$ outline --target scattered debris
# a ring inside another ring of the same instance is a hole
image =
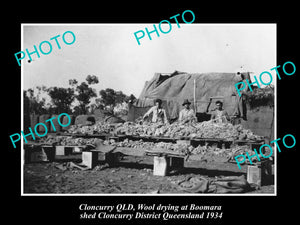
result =
[[[55,163],[55,168],[59,169],[63,171],[66,171],[68,169],[72,169],[76,168],[82,170],[89,170],[90,168],[86,166],[85,165],[80,163],[81,164],[77,164],[73,162],[66,162],[68,163],[56,164]]]
[[[253,189],[247,181],[244,175],[240,176],[235,176],[219,177],[211,180],[206,178],[202,177],[189,176],[178,182],[177,183],[179,190],[180,190],[191,193],[216,193],[220,194],[227,193],[243,193]]]

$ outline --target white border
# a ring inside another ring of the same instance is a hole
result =
[[[21,147],[20,151],[21,163],[21,196],[26,195],[25,193],[24,195],[24,177],[23,179],[24,171],[24,151],[23,138],[21,138]],[[23,77],[23,60],[21,60],[21,130],[23,130],[24,122],[24,110],[23,108],[24,106],[23,101],[24,103],[23,92],[23,88],[24,84]],[[24,49],[23,40],[23,34],[24,36],[23,29],[23,24],[21,24],[21,50]]]
[[[184,193],[176,194],[91,194],[83,193],[61,194],[49,193],[41,194],[33,193],[35,194],[24,193],[24,177],[23,179],[24,171],[24,159],[23,138],[21,138],[21,152],[20,150],[21,158],[21,196],[112,196],[110,197],[117,196],[195,196],[199,197],[206,196],[212,196],[216,197],[223,196],[277,196],[277,157],[276,144],[274,148],[274,193],[270,193],[240,194],[195,194]],[[91,23],[63,23],[65,24],[57,23],[21,23],[21,50],[24,49],[23,40],[23,26],[41,26],[45,25],[50,26],[101,26],[124,25],[122,26],[131,25],[137,25],[138,23],[123,24],[117,23],[99,23],[95,24]],[[214,23],[207,23],[201,24],[197,23],[193,23],[192,26],[220,26],[220,25],[224,26],[228,25],[233,26],[241,26],[239,25],[247,26],[276,25],[276,46],[275,61],[277,66],[277,31],[277,23],[228,23],[224,24]],[[274,100],[274,138],[277,139],[277,75],[274,84],[275,99]],[[24,101],[23,96],[23,61],[21,61],[21,129],[23,129],[23,115],[24,111],[23,106],[24,106],[23,101]],[[192,25],[190,24],[179,24],[182,25]],[[143,23],[143,25],[147,25],[149,23]]]

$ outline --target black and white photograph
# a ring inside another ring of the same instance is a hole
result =
[[[297,221],[297,205],[291,203],[298,200],[297,185],[298,160],[297,145],[297,77],[296,6],[287,2],[269,4],[245,3],[214,2],[209,6],[199,2],[197,7],[149,2],[140,2],[136,4],[113,2],[114,6],[93,2],[42,3],[24,2],[8,8],[3,21],[3,66],[3,110],[7,115],[2,118],[7,130],[7,146],[2,157],[3,167],[1,175],[4,199],[2,216],[11,223],[42,224],[192,224],[268,224],[283,220]]]
[[[275,23],[212,23],[206,24],[192,23],[191,11],[187,11],[184,17],[178,17],[178,23],[170,19],[156,24],[146,23],[124,24],[46,24],[24,23],[21,27],[21,51],[15,55],[17,66],[21,65],[22,83],[22,132],[11,137],[11,148],[19,141],[22,147],[21,156],[21,193],[26,196],[37,195],[128,195],[151,196],[176,195],[211,196],[220,195],[277,196],[276,173],[278,152],[276,143],[271,141],[276,140],[276,98],[278,77],[276,73],[277,39],[277,27]],[[291,74],[296,65],[287,61],[280,69],[280,74]],[[285,139],[288,146],[292,146],[291,136]]]

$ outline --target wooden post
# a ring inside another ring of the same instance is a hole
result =
[[[170,160],[168,156],[154,156],[153,173],[153,175],[158,176],[166,176],[168,174],[170,165]]]

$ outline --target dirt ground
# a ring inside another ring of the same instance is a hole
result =
[[[54,162],[29,163],[24,165],[24,193],[40,193],[79,194],[83,193],[90,194],[136,194],[158,194],[185,193],[179,189],[177,183],[188,176],[203,177],[207,179],[213,179],[217,176],[235,176],[246,175],[247,166],[243,165],[241,170],[238,169],[237,164],[233,163],[198,161],[186,161],[184,169],[180,171],[171,171],[169,176],[153,176],[153,157],[149,156],[144,157],[124,156],[120,161],[117,166],[111,167],[100,161],[96,167],[90,170],[82,170],[75,168],[71,168],[63,169],[58,167],[71,161],[77,163],[81,163],[81,154],[76,155],[62,156]],[[272,183],[252,190],[246,194],[270,193],[274,193],[274,186]]]

